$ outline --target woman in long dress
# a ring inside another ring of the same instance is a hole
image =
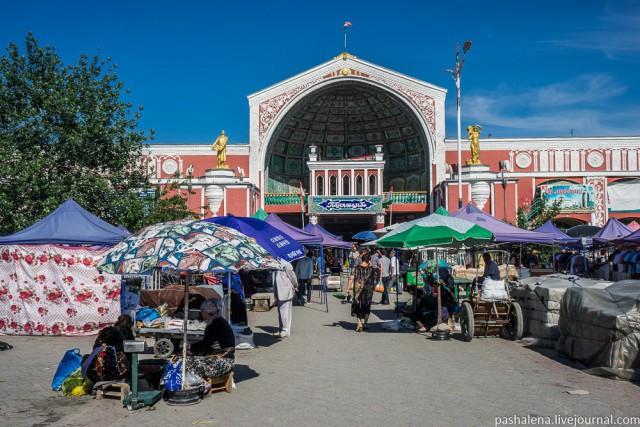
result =
[[[368,322],[371,308],[372,300],[376,285],[380,278],[380,270],[372,267],[370,256],[367,252],[361,256],[361,263],[354,268],[350,278],[349,289],[353,289],[354,296],[351,308],[351,315],[357,318],[357,327],[356,331],[360,332],[364,329],[369,329]]]
[[[235,337],[232,329],[227,322],[221,315],[221,310],[219,301],[215,299],[207,299],[202,304],[200,308],[203,318],[208,324],[205,330],[203,339],[190,345],[187,358],[187,370],[192,372],[201,377],[206,379],[220,377],[232,371],[235,365],[234,351],[235,349]],[[215,343],[218,343],[219,349],[213,347]]]

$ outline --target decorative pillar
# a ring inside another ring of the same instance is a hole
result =
[[[318,216],[314,214],[311,214],[309,217],[309,222],[312,224],[317,225],[318,221]]]
[[[376,229],[379,229],[384,228],[385,220],[385,215],[383,214],[376,214]]]

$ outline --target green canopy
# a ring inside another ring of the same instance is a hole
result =
[[[449,212],[442,206],[440,206],[434,213],[439,215],[446,216],[450,216]]]
[[[492,232],[468,221],[457,218],[435,214],[401,224],[392,231],[383,236],[376,242],[379,247],[404,248],[414,248],[432,246],[454,247],[471,246],[490,243],[494,238]]]
[[[268,215],[261,207],[256,213],[252,215],[252,218],[255,218],[264,221],[268,216]]]

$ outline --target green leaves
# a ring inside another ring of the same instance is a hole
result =
[[[102,60],[97,56],[81,55],[76,64],[65,66],[52,46],[41,47],[30,33],[26,38],[25,53],[21,53],[17,45],[10,43],[5,56],[0,57],[0,235],[11,234],[32,224],[50,213],[68,198],[72,198],[86,209],[113,224],[121,224],[133,231],[154,222],[156,218],[179,219],[190,215],[183,197],[178,194],[154,204],[151,211],[138,196],[137,191],[151,187],[145,172],[139,165],[146,142],[154,134],[138,130],[141,107],[133,108],[132,103],[122,100],[123,85],[114,71],[117,67],[109,58]]]

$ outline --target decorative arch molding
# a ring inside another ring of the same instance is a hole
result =
[[[425,188],[432,188],[434,183],[445,179],[445,160],[444,133],[445,123],[444,104],[447,90],[359,59],[347,54],[334,59],[267,88],[248,97],[250,109],[251,178],[259,187],[264,188],[265,175],[258,172],[265,169],[270,151],[279,127],[290,112],[306,97],[333,84],[354,82],[372,87],[398,101],[422,134],[421,143],[424,148],[425,160],[433,165],[434,173],[427,173]]]

